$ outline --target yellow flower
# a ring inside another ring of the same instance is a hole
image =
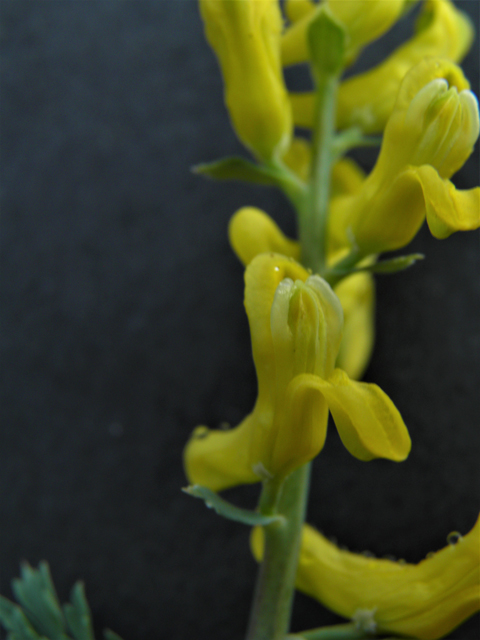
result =
[[[338,94],[337,119],[337,127],[341,129],[353,126],[359,126],[367,133],[375,133],[383,131],[394,106],[400,84],[408,71],[425,58],[434,56],[448,59],[454,62],[460,62],[468,51],[473,40],[474,31],[468,16],[454,6],[450,0],[430,0],[424,4],[422,12],[418,20],[415,35],[381,63],[368,71],[354,76],[341,83]],[[313,120],[314,98],[312,93],[291,94],[294,123],[299,126],[311,128]]]
[[[398,411],[390,400],[376,385],[354,382],[342,371],[334,368],[340,345],[343,319],[340,302],[328,284],[318,276],[310,276],[306,270],[293,260],[277,254],[259,254],[248,266],[245,273],[245,305],[250,326],[253,356],[258,379],[258,397],[252,413],[236,428],[225,431],[211,431],[202,426],[195,430],[185,450],[185,468],[190,482],[218,490],[239,484],[283,477],[318,454],[325,441],[329,408],[343,442],[352,455],[362,460],[383,457],[397,461],[406,459],[411,445],[408,432]]]
[[[370,623],[370,629],[380,634],[390,633],[425,640],[436,640],[443,637],[480,609],[480,517],[472,530],[455,544],[449,545],[417,564],[400,563],[384,559],[377,559],[341,550],[312,527],[304,525],[296,585],[298,589],[315,598],[327,607],[343,617]],[[252,533],[252,550],[257,560],[263,556],[263,530],[257,527]]]
[[[205,27],[206,36],[217,56],[222,70],[225,88],[225,101],[238,137],[256,156],[267,161],[282,154],[288,146],[292,130],[291,110],[283,78],[280,60],[280,43],[282,20],[278,0],[200,0],[200,8]]]
[[[357,56],[361,48],[387,31],[399,17],[404,5],[404,0],[342,0],[327,0],[319,5],[311,4],[311,11],[303,4],[301,10],[302,16],[284,32],[281,45],[282,63],[286,66],[307,61],[309,57],[307,38],[308,27],[317,14],[326,5],[334,17],[343,24],[347,33],[347,56],[349,63]],[[300,12],[294,13],[295,18]]]
[[[333,288],[340,301],[344,316],[343,336],[337,359],[336,366],[342,369],[353,379],[361,378],[369,362],[374,344],[374,325],[375,291],[373,277],[367,273],[358,273],[344,279]],[[242,263],[247,266],[258,254],[276,252],[292,258],[298,261],[300,257],[300,247],[299,243],[286,237],[272,219],[264,212],[254,207],[244,207],[236,212],[230,221],[229,236],[231,246]],[[362,181],[360,170],[352,160],[344,159],[335,164],[333,184],[337,193],[349,193],[357,191]]]
[[[402,83],[393,112],[387,124],[379,157],[373,170],[356,194],[332,198],[330,236],[334,248],[349,246],[353,238],[361,256],[400,248],[408,244],[417,232],[426,216],[432,234],[438,238],[443,238],[458,230],[468,230],[480,227],[480,188],[458,192],[448,178],[462,166],[471,153],[479,133],[478,103],[474,95],[464,88],[468,85],[459,68],[447,61],[430,58],[420,63],[409,72]]]

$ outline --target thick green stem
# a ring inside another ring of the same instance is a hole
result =
[[[281,487],[275,512],[285,517],[285,523],[276,522],[263,527],[264,537],[264,547],[263,560],[259,571],[247,636],[247,640],[283,640],[288,631],[290,622],[302,529],[305,517],[310,473],[310,464],[306,464],[290,474]],[[271,495],[266,503],[272,504]]]
[[[316,94],[315,123],[314,131],[312,165],[310,185],[310,196],[307,200],[304,208],[299,213],[299,238],[302,249],[302,263],[320,275],[324,274],[326,267],[327,233],[331,176],[332,165],[334,160],[333,149],[335,130],[336,102],[338,79],[337,75],[328,75],[318,83]]]

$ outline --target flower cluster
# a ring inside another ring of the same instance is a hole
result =
[[[259,392],[251,413],[237,427],[223,431],[197,427],[185,449],[185,467],[188,480],[216,492],[242,483],[279,483],[322,451],[330,411],[343,444],[354,457],[366,461],[380,457],[399,462],[408,456],[411,444],[407,428],[394,404],[377,385],[360,382],[374,343],[374,285],[372,273],[383,268],[378,255],[408,246],[425,220],[436,239],[480,227],[480,187],[459,191],[450,179],[470,157],[480,132],[478,103],[459,65],[474,39],[470,20],[449,0],[425,0],[420,8],[412,37],[371,70],[342,80],[340,75],[358,58],[364,47],[385,33],[415,5],[417,0],[284,0],[285,19],[278,0],[199,0],[206,36],[219,61],[224,80],[225,102],[235,131],[257,163],[230,158],[210,170],[213,177],[238,178],[280,187],[297,209],[300,241],[287,238],[266,213],[250,205],[234,213],[229,226],[230,244],[245,267],[245,301]],[[365,630],[404,634],[426,640],[440,638],[478,609],[479,523],[456,547],[448,547],[417,565],[404,565],[341,551],[308,525],[304,528],[297,578],[297,587],[349,619],[362,621]],[[290,93],[283,77],[283,66],[308,63],[316,86],[314,92]],[[382,134],[377,162],[368,176],[345,154],[352,148],[370,142],[370,134]],[[322,258],[312,262],[312,245],[307,252],[308,220],[314,220],[313,250]],[[262,556],[262,529],[255,529],[252,541],[256,558]],[[333,131],[318,130],[328,122],[328,105],[332,105]],[[312,137],[298,138],[295,127],[312,128]]]

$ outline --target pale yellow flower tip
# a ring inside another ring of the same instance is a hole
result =
[[[246,267],[258,254],[270,252],[278,253],[297,260],[300,256],[300,246],[297,242],[286,237],[273,220],[261,210],[255,207],[242,207],[231,218],[228,229],[229,241],[238,258]]]
[[[375,332],[375,287],[373,277],[367,273],[358,273],[344,279],[333,288],[339,299],[344,312],[344,325],[342,341],[337,359],[336,366],[346,372],[350,378],[357,380],[361,379],[369,363],[373,349]]]
[[[400,16],[404,5],[404,0],[358,0],[347,2],[343,0],[328,0],[312,11],[307,11],[307,7],[296,14],[294,24],[286,30],[282,38],[281,45],[282,63],[286,66],[307,61],[309,57],[307,38],[307,34],[310,23],[325,3],[335,18],[343,24],[347,32],[348,42],[347,57],[351,60],[356,56],[361,48],[387,31]]]
[[[291,111],[284,82],[280,60],[280,40],[282,28],[282,18],[278,0],[200,0],[200,10],[205,26],[206,36],[217,56],[222,70],[225,88],[225,101],[238,137],[257,157],[266,160],[281,156],[288,146],[292,131]]]
[[[414,67],[406,76],[400,88],[395,107],[386,127],[380,155],[374,171],[379,172],[393,172],[407,165],[420,166],[426,164],[433,166],[442,178],[450,178],[465,162],[471,154],[480,130],[478,101],[475,96],[465,88],[464,78],[457,66],[441,60],[429,59]]]
[[[356,620],[369,613],[376,632],[380,634],[390,633],[425,640],[437,640],[447,635],[460,624],[480,609],[480,517],[471,531],[466,535],[417,564],[400,563],[384,559],[377,559],[342,550],[309,525],[304,525],[296,585],[298,589],[320,601],[324,605],[343,617]],[[255,559],[260,560],[263,554],[263,532],[261,528],[254,528],[250,542]]]

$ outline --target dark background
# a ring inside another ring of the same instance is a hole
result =
[[[62,601],[77,578],[84,579],[98,630],[108,625],[128,640],[240,639],[244,633],[256,568],[248,550],[248,528],[222,519],[179,491],[185,482],[180,459],[183,445],[196,424],[236,423],[253,407],[255,383],[243,297],[242,268],[227,244],[226,229],[231,213],[246,203],[263,207],[290,233],[294,233],[293,214],[275,191],[205,181],[188,172],[192,165],[242,151],[229,127],[216,60],[205,43],[196,3],[188,0],[106,2],[1,0],[2,83],[1,122],[2,215],[2,427],[0,453],[1,592],[7,597],[20,560],[48,559]],[[381,461],[362,463],[349,456],[331,427],[325,449],[315,464],[308,520],[353,550],[395,555],[414,562],[444,545],[449,531],[469,532],[478,515],[478,366],[480,318],[478,233],[459,234],[439,243],[424,229],[407,251],[426,252],[427,260],[402,274],[378,279],[378,322],[376,350],[365,379],[379,383],[401,410],[414,442],[411,457],[402,465]],[[334,623],[339,620],[313,600],[297,595],[293,630]],[[455,180],[463,189],[478,184],[477,154]],[[253,508],[259,488],[245,487],[229,491],[230,499]],[[478,616],[450,636],[458,640],[478,639]],[[467,74],[478,94],[478,44],[466,61]],[[479,2],[458,2],[478,23]]]

